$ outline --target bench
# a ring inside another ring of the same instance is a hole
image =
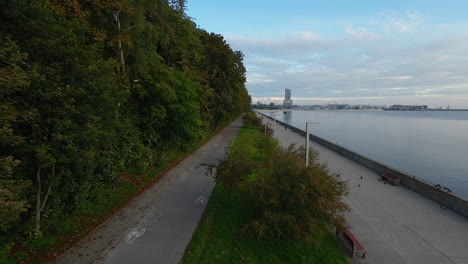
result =
[[[356,255],[362,257],[364,260],[367,252],[363,246],[351,232],[350,230],[345,230],[347,231],[341,232],[337,231],[337,235],[340,240],[345,242],[347,246],[351,249],[351,256],[353,259]]]
[[[398,186],[400,183],[400,177],[387,173],[384,173],[381,175],[383,180],[388,182],[395,186]]]

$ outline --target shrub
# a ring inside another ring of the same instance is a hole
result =
[[[231,207],[232,203],[232,195],[233,191],[238,189],[246,181],[246,175],[252,174],[253,167],[250,165],[253,165],[249,159],[245,158],[240,158],[236,159],[230,158],[232,159],[226,159],[220,162],[217,167],[217,173],[213,174],[216,182],[221,184],[225,187],[228,194],[226,201],[226,207]],[[210,167],[214,169],[213,165],[208,165],[208,170],[210,170]],[[213,172],[208,172],[211,174]]]
[[[348,188],[345,182],[341,180],[339,174],[331,174],[326,166],[317,162],[318,153],[312,150],[310,154],[310,166],[306,168],[304,160],[304,147],[296,148],[293,144],[288,148],[281,148],[277,141],[264,133],[260,120],[252,111],[244,115],[244,127],[235,143],[230,146],[230,150],[225,159],[218,165],[208,165],[208,172],[213,173],[216,168],[214,176],[217,183],[221,183],[229,191],[228,200],[228,207],[234,190],[247,197],[248,206],[254,213],[250,215],[242,230],[255,235],[257,239],[266,238],[293,239],[300,238],[318,242],[325,229],[323,225],[332,225],[341,231],[345,226],[345,221],[342,213],[350,208],[342,201],[342,197],[348,193]],[[262,127],[262,132],[258,131]]]
[[[347,187],[337,174],[331,175],[326,167],[315,162],[313,166],[305,167],[303,156],[303,150],[291,147],[287,149],[280,148],[269,157],[263,169],[257,176],[256,180],[249,188],[251,194],[254,198],[253,206],[256,213],[251,221],[247,225],[247,230],[255,234],[258,238],[265,237],[312,239],[321,235],[319,230],[323,230],[323,224],[335,225],[339,230],[344,228],[345,220],[341,213],[349,208],[340,198],[347,193]]]
[[[214,176],[216,181],[223,184],[230,193],[235,190],[246,194],[249,205],[253,213],[242,229],[253,234],[259,239],[273,237],[283,239],[310,239],[317,242],[324,229],[323,224],[333,225],[340,229],[344,229],[345,221],[342,213],[349,208],[342,200],[342,196],[347,194],[347,187],[338,174],[331,174],[325,165],[317,164],[317,152],[311,152],[311,167],[305,167],[304,156],[304,148],[297,148],[293,145],[286,149],[279,147],[277,141],[255,129],[244,129],[239,136],[225,160],[221,161]],[[210,165],[211,173],[216,166]]]
[[[231,191],[235,190],[244,189],[244,183],[249,180],[251,175],[255,173],[266,160],[269,155],[276,150],[277,142],[269,136],[259,133],[254,129],[244,129],[241,133],[242,140],[230,145],[230,150],[226,156],[218,165],[210,164],[205,164],[207,167],[207,174],[214,176],[215,181],[221,183],[230,194],[229,195],[228,207],[230,204]]]
[[[262,118],[260,118],[252,111],[248,111],[243,117],[243,126],[247,128],[254,128],[269,136],[273,136],[273,131],[272,124],[268,122],[263,125],[262,122]]]
[[[260,127],[261,125],[260,118],[258,118],[256,114],[252,111],[249,111],[245,113],[243,117],[243,126],[246,127],[253,128]]]

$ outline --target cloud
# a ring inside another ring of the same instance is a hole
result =
[[[349,26],[345,28],[345,32],[353,38],[359,40],[367,40],[374,39],[379,37],[379,35],[373,32],[370,32],[369,29],[368,29],[364,27],[359,27]]]
[[[406,17],[393,22],[394,27],[399,31],[402,32],[411,32],[415,31],[420,24],[424,21],[423,17],[416,13],[408,13]]]
[[[398,11],[387,11],[380,14],[380,17],[376,18],[373,22],[378,21],[375,23],[385,25],[385,31],[390,32],[395,31],[403,33],[407,33],[416,31],[425,21],[424,17],[420,14],[416,12],[408,11],[404,12]]]
[[[327,38],[323,37],[313,32],[298,32],[290,34],[268,35],[253,36],[245,35],[231,35],[227,34],[225,37],[233,47],[241,47],[244,53],[251,53],[257,55],[275,55],[281,53],[286,55],[297,54],[297,51],[306,52],[312,54],[317,50],[318,50],[338,44]]]
[[[247,83],[252,84],[267,83],[271,83],[275,81],[276,80],[269,78],[267,75],[263,74],[253,73],[248,75]]]
[[[340,94],[345,92],[342,90],[331,90],[330,93],[336,94]]]
[[[449,25],[428,25],[419,13],[389,13],[379,16],[380,20],[361,26],[347,26],[341,35],[326,36],[310,31],[269,35],[229,35],[225,37],[233,48],[244,51],[248,82],[247,86],[253,98],[283,98],[285,88],[291,88],[295,98],[339,98],[352,98],[356,101],[360,99],[370,101],[373,97],[376,101],[395,100],[395,104],[409,101],[402,98],[411,98],[416,101],[428,100],[434,104],[448,104],[443,100],[454,100],[462,104],[461,98],[468,94],[468,75],[466,69],[468,62],[468,33],[468,24],[454,25],[462,31],[448,31]]]
[[[409,75],[405,75],[403,76],[399,76],[385,77],[379,78],[376,80],[407,80],[412,79],[415,77],[410,75]]]

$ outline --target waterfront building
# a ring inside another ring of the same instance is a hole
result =
[[[293,104],[293,101],[291,99],[291,90],[289,89],[285,89],[285,98],[283,102],[283,107],[286,108],[291,108]]]
[[[389,107],[389,110],[397,110],[414,111],[426,110],[428,109],[427,105],[393,105]]]
[[[347,110],[349,109],[349,105],[347,104],[328,104],[327,107],[328,110]]]

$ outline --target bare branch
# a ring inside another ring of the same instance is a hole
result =
[[[137,26],[139,25],[134,25],[130,27],[125,30],[128,31],[136,27]]]
[[[44,200],[40,209],[40,211],[41,213],[48,199],[50,191],[51,191],[51,185],[49,185],[47,192],[44,197]]]

